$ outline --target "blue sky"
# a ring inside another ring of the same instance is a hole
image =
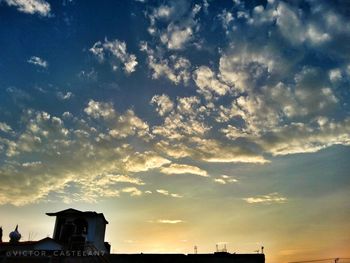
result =
[[[135,252],[146,251],[189,253],[197,243],[201,252],[210,252],[216,243],[226,243],[234,252],[252,252],[263,244],[268,250],[268,262],[280,262],[314,256],[341,256],[346,253],[350,230],[348,197],[349,193],[350,119],[349,115],[350,41],[349,7],[346,1],[208,1],[83,1],[1,0],[0,5],[0,202],[1,224],[9,230],[17,217],[25,233],[36,232],[39,238],[51,232],[51,222],[39,230],[35,220],[51,220],[41,216],[48,210],[57,210],[70,207],[102,211],[111,222],[108,237],[116,251]],[[19,217],[24,211],[33,221],[29,224]]]

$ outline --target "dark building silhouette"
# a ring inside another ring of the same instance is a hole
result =
[[[38,263],[59,263],[69,263],[73,262],[84,263],[96,262],[125,263],[265,263],[265,257],[263,253],[259,254],[234,254],[228,253],[225,246],[225,251],[218,251],[212,254],[128,254],[110,254],[110,244],[104,240],[105,236],[106,226],[108,222],[102,213],[98,213],[91,211],[84,212],[70,208],[56,213],[47,213],[48,216],[55,216],[56,220],[52,238],[48,237],[37,241],[31,241],[19,242],[19,238],[16,242],[0,242],[0,263],[13,263],[18,262],[29,263],[33,262]],[[17,227],[15,231],[11,232],[12,236],[20,237]]]
[[[83,251],[88,249],[102,251],[109,253],[110,249],[110,244],[104,241],[106,226],[108,223],[103,214],[90,211],[83,212],[71,208],[69,209],[54,213],[47,213],[48,216],[56,216],[56,219],[53,236],[53,240],[61,244],[63,244],[68,248],[72,250],[78,250]]]

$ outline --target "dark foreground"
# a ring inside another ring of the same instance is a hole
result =
[[[114,263],[265,263],[265,258],[264,254],[241,254],[219,253],[215,253],[213,254],[191,254],[187,255],[183,254],[113,254],[101,256],[71,257],[63,257],[47,256],[43,257],[37,256],[4,256],[0,257],[0,263],[74,263],[91,263],[95,262]]]

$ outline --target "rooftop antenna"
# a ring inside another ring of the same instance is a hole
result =
[[[262,246],[261,249],[261,254],[264,254],[264,246]],[[335,263],[337,263],[336,261]]]
[[[219,252],[219,248],[217,243],[216,246],[216,252]]]
[[[194,247],[194,254],[197,254],[198,253],[198,249],[196,245]]]

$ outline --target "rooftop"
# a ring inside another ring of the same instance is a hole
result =
[[[108,224],[108,222],[105,218],[103,214],[104,213],[97,213],[93,211],[81,211],[71,208],[57,212],[51,213],[46,213],[46,215],[50,216],[54,216],[71,215],[81,215],[87,217],[102,217],[106,224]]]

